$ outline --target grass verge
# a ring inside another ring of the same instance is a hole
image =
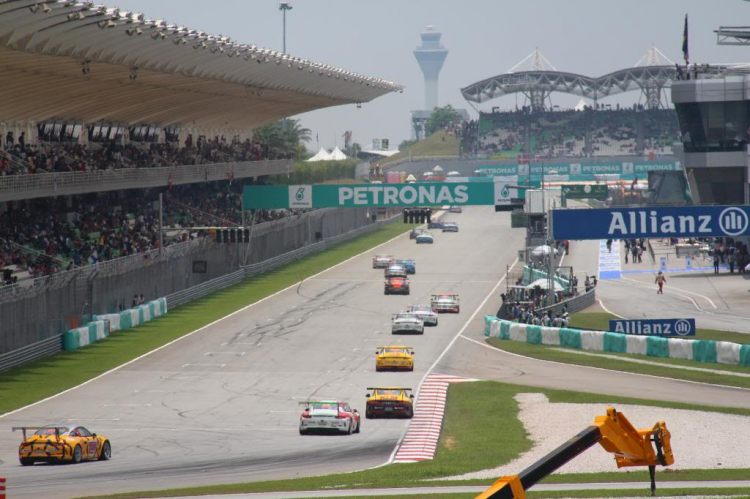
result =
[[[458,157],[460,145],[460,141],[454,135],[441,130],[419,142],[411,146],[411,148],[379,161],[376,162],[383,167],[387,166],[391,163],[411,157],[416,160],[421,157],[454,156]]]
[[[338,245],[325,251],[305,258],[170,311],[167,315],[125,332],[114,333],[107,339],[74,352],[64,352],[0,373],[0,415],[20,408],[76,386],[99,375],[259,300],[408,231],[416,225],[395,222],[372,233]]]
[[[750,416],[750,410],[718,408],[676,403],[668,403],[571,391],[551,390],[487,381],[450,385],[444,427],[435,460],[416,463],[398,464],[357,472],[294,479],[177,489],[101,496],[97,499],[124,499],[198,495],[309,490],[383,488],[429,486],[490,485],[493,480],[448,481],[438,479],[496,467],[507,463],[530,448],[531,444],[519,419],[515,395],[519,393],[545,393],[551,402],[602,403],[602,413],[606,404],[634,404],[729,413]],[[544,481],[566,483],[617,481],[648,482],[648,470],[643,470],[615,473],[553,475]],[[750,474],[748,469],[733,470],[684,470],[677,473],[658,472],[658,480],[663,481],[746,479]],[[572,428],[570,437],[582,429]],[[649,424],[653,422],[634,421],[635,424]]]
[[[557,347],[524,343],[514,341],[492,338],[488,340],[491,345],[503,350],[532,358],[577,365],[593,367],[629,373],[644,374],[682,380],[745,388],[750,388],[750,378],[722,374],[711,372],[686,370],[673,367],[679,365],[711,369],[716,368],[717,364],[706,364],[674,359],[659,359],[651,357],[628,354],[617,354],[609,352],[599,355],[594,352],[589,352],[585,355]],[[624,360],[617,360],[613,357],[629,358],[653,362],[659,365],[635,363]],[[749,372],[746,368],[743,372]],[[722,369],[728,371],[731,369]]]
[[[645,491],[624,489],[620,490],[586,490],[562,491],[526,492],[526,497],[532,499],[573,498],[610,498],[645,497]],[[733,488],[665,489],[659,491],[657,486],[657,492],[661,495],[668,495],[672,497],[713,497],[730,496],[744,498],[750,497],[750,488]],[[439,494],[418,494],[386,496],[390,499],[432,499],[436,497],[443,499],[472,499],[476,497],[475,493],[443,493]],[[351,496],[347,498],[337,497],[337,499],[381,499],[381,496]],[[334,499],[332,497],[323,499]]]

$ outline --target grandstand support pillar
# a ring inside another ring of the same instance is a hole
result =
[[[163,248],[163,193],[159,193],[159,256],[161,256]]]
[[[663,85],[657,82],[649,80],[650,81],[645,82],[642,88],[644,95],[647,109],[652,110],[662,108],[662,101]]]
[[[543,90],[532,90],[528,92],[527,97],[530,101],[532,112],[542,112],[546,110],[545,101],[550,93]]]

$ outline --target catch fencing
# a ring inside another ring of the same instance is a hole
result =
[[[246,277],[253,276],[330,247],[340,242],[374,230],[384,224],[400,220],[399,216],[373,223],[371,213],[364,209],[325,209],[294,216],[254,226],[251,244],[219,244],[207,239],[196,240],[133,256],[110,261],[76,270],[0,288],[0,371],[61,350],[63,333],[87,323],[93,315],[111,314],[130,308],[135,295],[145,294],[146,301],[166,296],[170,308],[239,282]],[[195,262],[203,263],[204,274],[195,272]]]

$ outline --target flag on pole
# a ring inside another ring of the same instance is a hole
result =
[[[685,18],[683,38],[682,50],[686,64],[689,64],[689,49],[688,26],[688,16],[686,13]]]

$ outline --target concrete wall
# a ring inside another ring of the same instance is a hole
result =
[[[370,213],[365,209],[324,209],[254,226],[253,239],[249,246],[242,244],[218,244],[211,240],[202,240],[166,248],[160,257],[158,252],[124,259],[121,264],[110,264],[83,271],[64,273],[14,295],[4,295],[0,301],[0,354],[21,348],[84,324],[91,315],[112,313],[130,307],[134,294],[143,294],[147,301],[193,286],[236,270],[240,265],[256,263],[318,241],[323,238],[336,236],[371,223]],[[193,273],[193,261],[207,261],[207,272],[202,274]]]

